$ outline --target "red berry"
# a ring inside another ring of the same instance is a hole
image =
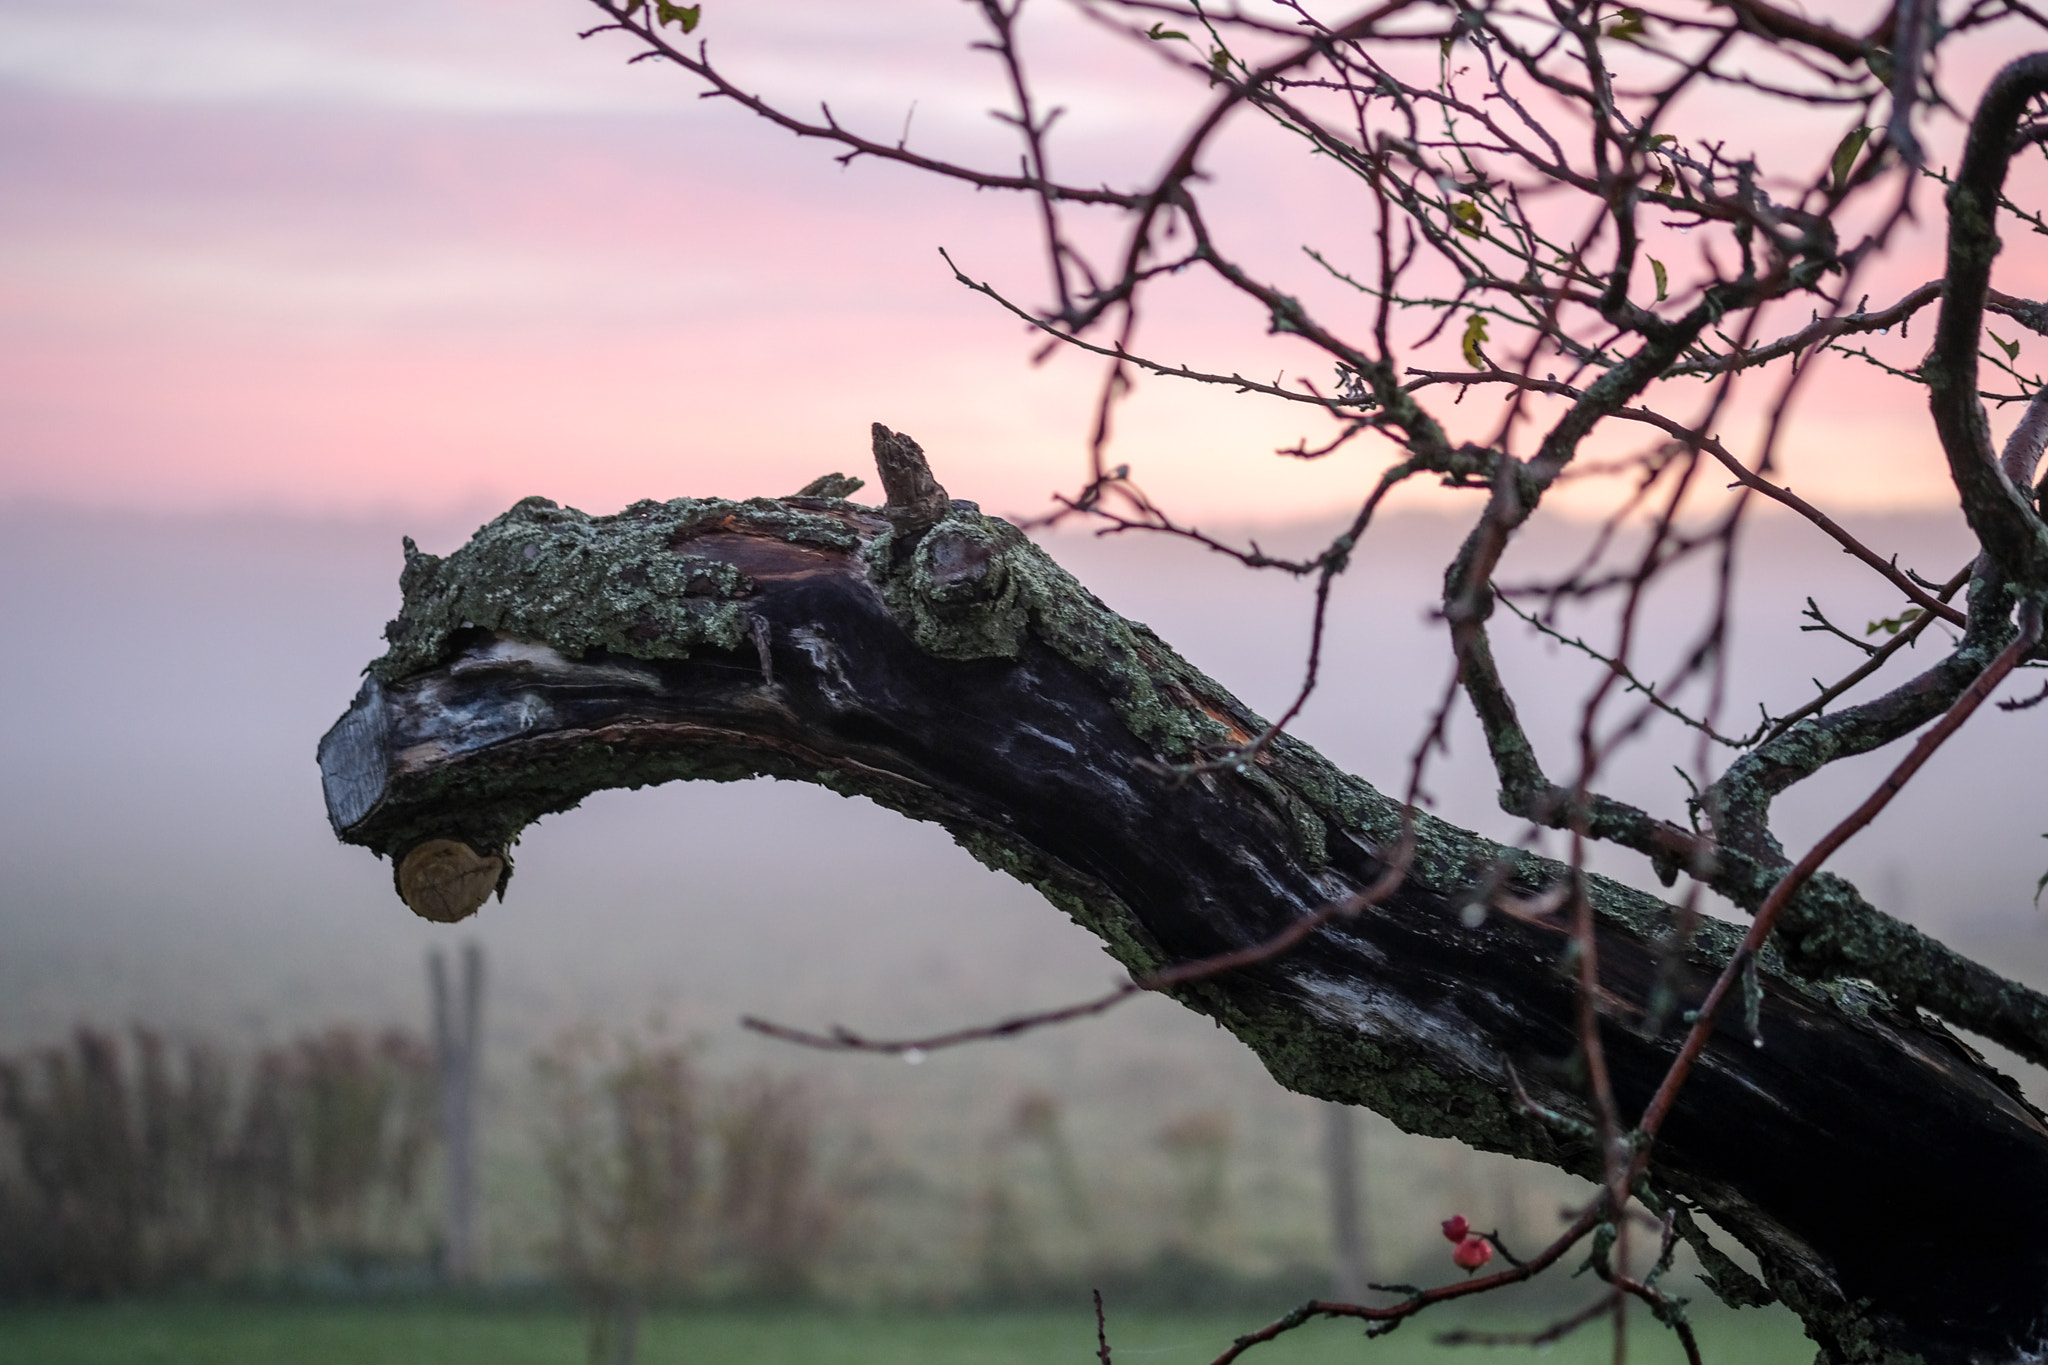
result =
[[[1442,1222],[1441,1229],[1445,1238],[1454,1243],[1461,1243],[1469,1236],[1470,1226],[1467,1219],[1462,1215],[1456,1215]]]
[[[1475,1271],[1489,1262],[1493,1255],[1493,1246],[1484,1237],[1470,1236],[1461,1241],[1451,1254],[1456,1265],[1470,1273]]]

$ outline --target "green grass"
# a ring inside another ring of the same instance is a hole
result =
[[[567,1309],[494,1309],[428,1305],[299,1305],[234,1302],[141,1302],[106,1305],[0,1309],[0,1360],[10,1365],[583,1365],[581,1321]],[[651,1315],[643,1328],[640,1365],[1089,1365],[1095,1360],[1094,1322],[1086,1311],[964,1314],[792,1312],[667,1311]],[[1438,1347],[1431,1338],[1460,1320],[1449,1316],[1410,1324],[1392,1338],[1365,1342],[1354,1325],[1315,1323],[1246,1356],[1248,1365],[1418,1365],[1422,1362],[1534,1360],[1532,1350]],[[1113,1315],[1110,1336],[1116,1365],[1204,1365],[1257,1320],[1251,1315],[1173,1314]],[[1747,1365],[1805,1365],[1813,1351],[1788,1314],[1702,1315],[1699,1330],[1706,1358]],[[1653,1365],[1682,1360],[1666,1333],[1638,1313],[1632,1316],[1631,1360]],[[1605,1331],[1592,1327],[1543,1354],[1545,1365],[1605,1361],[1612,1345]],[[1512,1321],[1495,1313],[1468,1323],[1486,1327],[1530,1326],[1541,1318]]]

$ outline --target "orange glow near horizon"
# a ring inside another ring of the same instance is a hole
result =
[[[936,248],[1031,303],[1043,286],[1025,206],[864,162],[848,169],[729,108],[695,102],[680,74],[620,69],[621,49],[573,40],[580,8],[567,0],[366,5],[356,18],[289,16],[245,0],[183,0],[191,21],[150,40],[185,45],[139,76],[92,66],[66,6],[30,3],[0,25],[0,46],[35,38],[46,61],[0,60],[0,168],[13,188],[0,210],[0,499],[196,510],[257,507],[332,513],[473,506],[537,493],[600,512],[648,495],[785,493],[829,469],[867,475],[866,424],[878,419],[919,437],[951,491],[999,512],[1031,513],[1081,482],[1099,364],[1073,354],[1033,367],[1034,341],[1015,320],[953,281]],[[1383,444],[1307,466],[1271,452],[1328,433],[1320,416],[1153,378],[1119,411],[1115,454],[1159,500],[1191,518],[1270,521],[1325,513],[1361,495],[1387,455]],[[1846,511],[1949,505],[1952,497],[1918,392],[1832,359],[1816,374],[1783,445],[1779,472],[1809,496]],[[861,40],[937,53],[935,97],[916,114],[919,135],[976,148],[988,93],[964,84],[955,34],[906,3]],[[1284,368],[1289,352],[1263,343],[1261,321],[1229,299],[1174,319],[1168,362]],[[1083,160],[1146,114],[1153,87],[1140,81],[1081,134]],[[1274,249],[1344,237],[1338,206],[1321,205]],[[873,76],[848,99],[871,123],[903,97]],[[799,82],[818,53],[782,45],[772,71]],[[1923,222],[1906,265],[1928,269],[1934,239]],[[816,19],[831,9],[806,0],[782,8]]]

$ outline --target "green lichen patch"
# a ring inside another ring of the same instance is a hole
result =
[[[1023,592],[1033,578],[1029,571],[1012,572],[1012,563],[1028,559],[1036,550],[1012,524],[980,514],[970,504],[955,503],[944,517],[930,527],[908,535],[895,527],[876,537],[865,550],[870,572],[890,609],[921,649],[937,657],[956,660],[1018,657],[1029,629],[1031,604]]]
[[[1178,760],[1194,755],[1200,746],[1231,743],[1234,728],[1208,712],[1201,700],[1229,696],[1144,628],[1112,611],[1011,523],[984,515],[970,502],[954,501],[943,519],[920,531],[884,531],[865,550],[870,573],[894,614],[923,651],[948,659],[1016,658],[1030,633],[1098,680],[1129,729],[1164,755]],[[1239,724],[1260,724],[1246,712]]]
[[[480,529],[468,543],[445,559],[421,552],[407,539],[401,614],[386,628],[391,648],[369,671],[388,682],[439,664],[453,636],[467,630],[492,631],[551,646],[573,657],[597,648],[642,658],[684,658],[700,645],[735,650],[746,641],[750,624],[743,605],[752,585],[732,564],[688,552],[688,537],[735,517],[750,531],[851,551],[857,534],[840,519],[790,508],[774,500],[681,499],[639,503],[614,516],[595,517],[541,498],[528,498]]]

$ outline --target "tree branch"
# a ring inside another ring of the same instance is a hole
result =
[[[453,842],[511,877],[510,844],[526,825],[603,787],[765,775],[822,784],[940,824],[980,860],[1036,886],[1138,976],[1258,947],[1317,909],[1373,887],[1407,828],[1416,853],[1397,891],[1275,956],[1170,988],[1177,999],[1231,1029],[1292,1089],[1376,1109],[1406,1127],[1600,1176],[1602,1156],[1583,1136],[1591,1111],[1571,1073],[1576,989],[1559,964],[1572,934],[1561,917],[1471,910],[1474,896],[1528,902],[1568,877],[1567,869],[1410,811],[1283,735],[1238,771],[1175,779],[1169,768],[1259,733],[1262,721],[1149,633],[1105,608],[1012,528],[957,501],[920,529],[835,498],[641,503],[614,517],[589,517],[535,498],[520,504],[447,559],[409,552],[391,646],[320,750],[329,810],[338,835],[408,866],[423,846]],[[1653,1179],[1741,1239],[1825,1349],[1845,1357],[1861,1342],[1952,1360],[1960,1350],[2009,1356],[2031,1341],[2048,1251],[2030,1231],[2048,1217],[2048,1130],[2002,1079],[1940,1029],[1854,984],[1817,989],[1764,962],[1759,1051],[1740,1026],[1715,1027],[1659,1138]],[[1591,876],[1607,1062],[1619,1105],[1637,1113],[1666,1074],[1676,1043],[1642,1032],[1653,990],[1675,988],[1682,1006],[1702,1001],[1736,946],[1732,929],[1703,922],[1673,964],[1668,906]],[[459,884],[472,909],[492,889]]]
[[[1950,192],[1946,283],[1934,345],[1920,371],[1928,384],[1931,411],[1966,518],[1985,551],[2012,584],[2030,593],[2048,592],[2048,530],[2030,499],[2006,477],[1991,446],[1988,422],[1978,391],[1978,351],[1993,261],[2000,246],[1995,230],[1999,199],[2014,147],[2013,136],[2034,97],[2048,90],[2048,52],[2013,60],[1996,75],[1980,100]]]

